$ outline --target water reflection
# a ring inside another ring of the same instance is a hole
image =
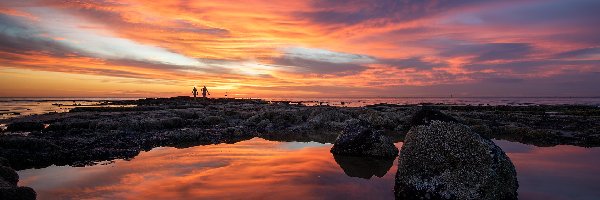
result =
[[[365,179],[369,179],[373,176],[382,177],[386,175],[386,174],[393,165],[396,158],[368,158],[360,157],[348,156],[332,155],[337,163],[343,169],[345,174],[351,177],[356,177]]]
[[[545,199],[549,200],[560,199],[585,199],[594,200],[600,198],[600,148],[590,148],[562,145],[551,147],[538,147],[512,142],[495,140],[494,142],[504,150],[511,159],[515,165],[520,186],[518,191],[520,199]]]
[[[224,144],[193,147],[184,149],[166,148],[157,148],[147,152],[143,152],[137,157],[129,161],[118,160],[111,164],[80,168],[68,167],[50,167],[42,169],[24,170],[19,172],[22,178],[20,184],[30,186],[37,191],[40,199],[88,199],[92,198],[111,199],[282,199],[290,198],[315,199],[364,199],[368,198],[383,199],[393,199],[393,183],[394,173],[387,173],[383,178],[361,179],[346,176],[329,151],[331,144],[316,144],[272,142],[261,139],[254,139],[234,144]]]
[[[183,149],[170,148],[158,148],[142,153],[130,161],[118,160],[112,163],[81,168],[57,166],[19,171],[21,178],[19,184],[30,186],[37,191],[39,199],[299,199],[393,199],[394,178],[397,168],[397,161],[379,163],[371,161],[353,158],[334,157],[329,151],[331,144],[284,142],[274,142],[256,138],[234,144],[224,144],[192,147]],[[538,147],[503,141],[494,141],[504,149],[516,167],[520,186],[518,191],[520,199],[597,199],[600,195],[600,148],[586,148],[570,146]]]

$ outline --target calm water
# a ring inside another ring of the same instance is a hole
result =
[[[26,115],[39,114],[43,114],[53,112],[66,112],[75,107],[88,106],[97,106],[99,103],[114,100],[128,100],[139,99],[137,98],[4,98],[0,97],[0,119],[4,119]]]
[[[144,152],[130,161],[119,160],[109,163],[87,167],[54,166],[42,169],[23,170],[18,172],[21,177],[19,184],[32,187],[37,191],[39,199],[235,199],[393,199],[394,178],[397,168],[397,159],[387,165],[374,165],[373,162],[349,158],[342,159],[333,157],[329,151],[331,144],[288,142],[275,142],[257,138],[233,144],[223,144],[193,147],[182,149],[163,147]],[[586,148],[570,146],[539,147],[504,141],[494,141],[505,150],[516,166],[520,185],[519,194],[521,199],[598,199],[600,195],[600,148]],[[401,148],[402,143],[396,145]]]

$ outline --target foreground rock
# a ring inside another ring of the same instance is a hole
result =
[[[398,154],[398,150],[394,145],[393,141],[387,137],[383,135],[381,131],[374,131],[368,127],[356,122],[348,125],[343,132],[339,135],[330,151],[334,154],[340,155],[351,156],[382,157],[382,158],[389,157],[396,157]]]
[[[17,184],[19,180],[19,176],[13,169],[8,166],[8,161],[5,159],[0,157],[0,199],[5,200],[35,200],[37,195],[35,191],[31,188],[27,187],[18,187]]]
[[[395,194],[397,199],[517,199],[517,193],[518,183],[514,166],[504,152],[490,140],[484,138],[473,132],[466,126],[451,122],[432,121],[429,126],[416,126],[407,135],[401,151],[398,170],[396,177]]]

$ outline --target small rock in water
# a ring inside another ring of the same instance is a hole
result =
[[[382,157],[396,157],[398,154],[398,150],[394,145],[392,140],[382,134],[381,131],[372,131],[369,127],[361,124],[357,119],[355,123],[349,123],[341,134],[337,138],[333,146],[330,151],[334,154],[340,155],[355,156]]]
[[[0,156],[0,199],[5,200],[35,200],[37,195],[35,191],[28,187],[19,187],[17,184],[19,180],[19,177],[15,170],[14,170],[8,166],[8,161]]]
[[[402,148],[396,177],[395,194],[397,199],[517,199],[518,183],[514,166],[504,152],[490,140],[484,138],[473,132],[466,126],[451,122],[434,121],[427,126],[417,126],[410,130],[406,137]]]

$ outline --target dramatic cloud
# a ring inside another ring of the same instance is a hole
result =
[[[440,96],[454,90],[456,95],[475,96],[481,95],[494,96],[534,95],[551,96],[590,96],[599,93],[596,80],[600,80],[600,2],[593,0],[529,0],[525,1],[477,0],[447,0],[431,1],[409,0],[344,1],[324,0],[274,2],[262,0],[205,1],[93,0],[70,1],[52,0],[25,0],[21,1],[0,1],[0,96],[28,95],[19,90],[40,90],[33,93],[57,96],[112,94],[116,91],[133,91],[140,95],[146,91],[162,95],[185,94],[191,85],[206,84],[217,95],[225,93],[244,97],[293,96]],[[60,82],[61,89],[52,88],[53,81]],[[49,94],[42,91],[56,91]]]

